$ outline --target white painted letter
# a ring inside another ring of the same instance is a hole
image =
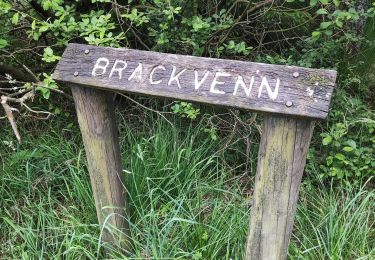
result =
[[[241,86],[244,90],[247,96],[249,97],[254,83],[254,76],[251,77],[251,79],[249,87],[247,88],[245,83],[242,77],[242,76],[239,75],[236,82],[235,87],[233,94],[235,96],[237,94],[239,86]]]
[[[113,66],[109,75],[109,78],[111,78],[114,72],[118,72],[119,78],[120,80],[122,77],[122,72],[127,66],[127,62],[122,60],[117,60],[117,58]],[[117,68],[117,64],[120,63],[124,66]]]
[[[174,66],[173,65],[173,70],[170,77],[168,84],[169,87],[173,81],[176,81],[179,88],[181,88],[181,87],[178,77],[185,71],[187,70],[185,69],[181,70],[180,72],[175,75],[176,71],[176,67]]]
[[[98,58],[94,67],[92,71],[92,76],[101,76],[105,74],[107,66],[109,65],[109,61],[108,59],[104,57],[99,57],[101,58]],[[100,73],[95,72],[99,69],[100,69],[103,71]],[[104,66],[99,63],[104,62],[105,62],[105,64]]]
[[[160,65],[155,67],[154,67],[151,72],[149,76],[149,82],[152,84],[158,84],[162,82],[162,80],[160,80],[154,81],[152,78],[154,73],[156,69],[160,69],[165,71],[166,70],[164,66]]]
[[[200,87],[203,83],[207,77],[209,73],[208,70],[204,75],[203,77],[199,82],[198,77],[198,73],[197,71],[193,71],[195,72],[195,88],[196,90],[200,88]]]
[[[135,77],[137,77],[139,82],[140,81],[142,80],[142,63],[139,63],[138,65],[130,76],[129,75],[128,81],[132,80]],[[138,74],[137,76],[135,75]]]
[[[224,82],[216,80],[220,77],[227,77],[231,76],[231,74],[224,72],[217,72],[216,71],[215,76],[211,85],[210,90],[211,93],[220,94],[225,94],[225,92],[217,89],[215,89],[215,85],[222,85],[226,83]]]
[[[275,100],[276,99],[278,95],[278,91],[280,82],[279,78],[276,79],[276,85],[274,91],[272,91],[269,85],[268,81],[266,77],[262,77],[262,80],[261,85],[259,89],[258,98],[260,98],[262,94],[263,87],[265,86],[267,90],[268,96],[273,100]]]

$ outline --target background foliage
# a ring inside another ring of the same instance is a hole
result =
[[[10,1],[0,0],[1,22],[0,48],[2,59],[0,66],[3,78],[1,92],[9,97],[8,102],[18,104],[20,114],[50,118],[51,114],[60,115],[62,111],[58,96],[66,95],[52,80],[50,74],[68,42],[86,43],[103,46],[124,47],[203,56],[250,60],[279,64],[298,65],[308,67],[329,67],[338,69],[340,77],[328,126],[322,126],[321,135],[322,139],[312,151],[313,163],[319,162],[320,176],[343,181],[347,184],[357,184],[374,173],[374,143],[373,82],[373,33],[373,18],[375,6],[365,1],[312,0],[308,1],[180,1],[145,0],[141,1],[64,1],[60,0],[32,1]],[[200,112],[190,104],[182,103],[173,105],[173,111],[194,120]],[[208,131],[214,139],[220,127],[213,125]],[[26,101],[36,107],[44,109],[33,109],[25,105]],[[366,22],[369,33],[364,35]],[[52,101],[45,102],[41,98]]]
[[[319,188],[345,190],[347,197],[342,203],[363,203],[363,184],[368,190],[374,187],[371,177],[375,175],[375,117],[374,112],[375,48],[375,2],[364,0],[259,0],[254,1],[188,0],[0,0],[0,92],[3,109],[0,113],[1,131],[0,135],[3,170],[1,194],[3,207],[1,227],[17,230],[21,240],[32,243],[41,236],[26,237],[26,223],[34,223],[33,214],[15,217],[11,204],[31,210],[31,205],[39,211],[45,210],[29,202],[38,192],[32,187],[45,184],[51,189],[48,177],[59,182],[58,168],[73,174],[73,182],[61,189],[65,192],[71,185],[89,205],[88,188],[75,177],[82,170],[81,161],[60,165],[57,160],[69,160],[81,154],[80,149],[75,147],[65,147],[50,133],[59,128],[67,141],[76,136],[77,131],[69,89],[57,85],[51,78],[51,74],[64,49],[69,42],[84,43],[102,46],[123,47],[164,52],[319,68],[336,68],[340,73],[328,120],[317,124],[307,164],[304,185],[307,196],[322,197],[329,201],[320,205],[341,213],[345,220],[350,215],[348,209],[329,200],[337,194],[315,192]],[[152,149],[168,149],[147,136],[160,136],[161,140],[174,140],[181,146],[172,148],[188,158],[196,148],[201,152],[202,162],[195,161],[196,165],[220,158],[221,165],[203,182],[216,191],[233,189],[244,196],[223,198],[245,206],[237,208],[223,208],[240,219],[232,219],[233,223],[246,223],[246,198],[251,193],[252,181],[255,171],[261,116],[243,111],[218,109],[182,102],[157,101],[147,98],[120,95],[116,99],[117,104],[128,111],[118,116],[127,121],[132,133],[141,132],[128,140],[134,148],[134,160],[124,162],[130,172],[152,171],[157,162],[166,160],[164,165],[150,177],[155,183],[139,183],[144,187],[132,193],[141,196],[154,186],[163,190],[165,205],[154,205],[155,198],[144,199],[144,206],[132,201],[133,208],[139,207],[147,213],[152,207],[168,220],[179,217],[169,199],[172,194],[184,201],[190,198],[174,189],[169,190],[168,180],[159,181],[163,173],[178,177],[182,188],[190,179],[179,172],[170,173],[171,165],[180,165],[182,173],[191,167],[179,163],[180,158],[165,158]],[[317,229],[315,238],[300,236],[290,255],[295,257],[326,258],[334,255],[341,260],[373,253],[366,242],[356,256],[338,248],[345,246],[339,242],[326,245],[325,250],[299,251],[301,243],[308,249],[328,242],[324,240],[341,233],[336,229],[330,229],[330,223],[322,221],[321,224],[334,233],[324,233],[323,229]],[[204,242],[211,238],[210,230],[204,228],[195,235],[200,244],[194,245],[186,255],[198,259],[206,256],[240,254],[240,247],[234,247],[233,252],[223,251],[219,246],[222,241],[213,239],[211,251],[202,250]],[[302,208],[297,223],[319,224],[319,216],[328,221],[325,215]],[[168,131],[166,126],[157,129],[144,123],[152,119],[178,129],[184,136],[163,136],[161,129]],[[81,246],[88,255],[97,249],[91,239],[74,229],[82,241],[91,241],[88,246]],[[15,181],[13,171],[27,175],[30,183],[23,186]],[[31,246],[13,241],[11,252],[16,255]],[[182,137],[190,136],[184,129],[195,129],[191,135],[198,136],[192,148]],[[14,195],[5,184],[7,180],[19,187],[19,196]],[[74,198],[50,198],[60,207]],[[50,252],[58,251],[59,232],[51,231],[57,248],[49,248]],[[200,195],[211,197],[220,204],[222,198],[212,191]],[[191,175],[197,178],[213,169],[204,167]],[[138,222],[157,221],[154,219],[143,219],[135,214],[134,221]],[[32,160],[37,160],[35,173],[30,175]],[[357,219],[352,222],[353,236],[361,236],[354,232],[358,224]],[[77,214],[82,208],[70,210],[63,208],[70,214]],[[51,211],[46,210],[45,221],[51,221]],[[188,204],[185,213],[200,206]],[[210,141],[210,151],[200,146]],[[44,142],[30,135],[46,136]],[[202,191],[200,187],[191,187],[192,193]],[[69,154],[54,154],[52,148]],[[233,179],[239,181],[239,187],[233,188]],[[211,151],[220,151],[212,158],[208,155]],[[218,217],[210,225],[220,226]],[[183,214],[190,221],[201,221],[196,219]],[[78,217],[68,221],[85,221]],[[349,196],[359,190],[360,196]],[[222,237],[235,239],[231,235],[226,234]],[[34,244],[37,253],[41,245]],[[165,253],[153,251],[159,257]],[[138,125],[145,125],[145,129],[139,130]],[[222,180],[217,174],[225,172]],[[156,239],[145,235],[142,239]],[[55,156],[51,159],[46,158],[47,154]],[[57,183],[51,191],[59,189]],[[19,144],[15,139],[25,139]],[[17,244],[27,246],[17,249]],[[147,158],[147,162],[135,158]],[[39,223],[33,230],[44,225]],[[194,222],[185,222],[187,227]],[[153,240],[146,245],[155,245]],[[211,181],[219,177],[218,183]],[[139,252],[148,251],[140,247]],[[69,242],[69,236],[62,241]],[[53,141],[61,145],[54,146]],[[37,144],[45,148],[38,149]],[[39,121],[49,119],[44,123]]]

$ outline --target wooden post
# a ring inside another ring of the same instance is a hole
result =
[[[266,115],[261,139],[261,143],[258,155],[258,160],[256,180],[249,231],[246,248],[246,254],[245,259],[258,260],[287,259],[288,246],[293,226],[300,184],[303,173],[309,146],[313,130],[313,121],[308,119],[296,118],[291,118],[283,116]]]
[[[113,94],[106,91],[72,86],[72,91],[75,103],[80,129],[84,143],[90,176],[91,183],[99,222],[103,229],[103,241],[117,245],[126,251],[129,251],[129,226],[126,217],[126,194],[124,186],[118,137],[116,124],[114,119]]]

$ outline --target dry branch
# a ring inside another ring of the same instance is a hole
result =
[[[11,125],[11,126],[16,137],[19,142],[21,141],[21,138],[17,128],[17,126],[15,122],[13,114],[12,109],[7,103],[7,99],[9,99],[5,96],[1,96],[1,103],[5,112],[6,117]]]

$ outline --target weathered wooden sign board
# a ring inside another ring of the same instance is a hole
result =
[[[315,118],[326,118],[337,72],[330,70],[321,70],[246,62],[196,57],[126,49],[105,48],[75,44],[70,44],[66,50],[54,73],[54,77],[57,81],[61,81],[104,89],[179,99],[216,105],[227,106],[265,112],[303,116]]]
[[[293,66],[285,66],[197,57],[137,50],[108,48],[77,44],[69,44],[56,68],[53,78],[59,83],[71,86],[86,152],[99,222],[103,225],[106,218],[111,215],[109,223],[129,235],[128,222],[121,216],[126,216],[126,195],[122,180],[122,171],[116,125],[114,119],[113,104],[109,90],[176,99],[215,105],[265,112],[265,118],[258,159],[258,164],[251,218],[245,259],[285,259],[292,229],[300,185],[313,128],[313,119],[324,119],[327,115],[336,78],[336,71],[301,68]],[[104,240],[115,242],[120,238],[107,232]],[[124,243],[125,250],[130,250],[129,243]]]

